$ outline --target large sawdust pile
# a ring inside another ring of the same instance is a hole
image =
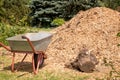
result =
[[[51,42],[49,46],[47,51],[48,59],[51,63],[58,63],[59,65],[63,63],[64,64],[74,59],[79,53],[79,51],[85,48],[92,51],[92,53],[96,55],[99,61],[100,61],[104,58],[105,58],[114,62],[114,64],[120,65],[120,59],[119,61],[120,55],[120,47],[116,46],[120,43],[120,37],[118,37],[116,36],[119,31],[120,33],[120,13],[116,11],[112,10],[108,8],[102,7],[95,7],[97,8],[93,8],[86,11],[81,11],[69,21],[67,22],[63,25],[54,30],[55,33]]]

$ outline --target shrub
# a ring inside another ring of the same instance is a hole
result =
[[[14,25],[14,24],[18,24],[19,21],[25,19],[25,18],[23,17],[28,16],[29,11],[30,11],[27,5],[28,5],[30,0],[0,0],[0,18],[1,22],[3,22],[8,23]],[[24,21],[25,23],[24,24],[26,24],[26,21]],[[21,23],[23,24],[23,22]]]
[[[18,34],[26,32],[26,29],[24,28],[14,26],[6,25],[2,23],[0,23],[0,42],[5,43],[3,44],[7,44],[6,39],[7,38]]]
[[[53,26],[60,26],[65,23],[65,20],[62,18],[56,18],[52,21],[51,26],[55,27]]]
[[[40,30],[38,29],[32,29],[29,27],[24,27],[16,26],[12,26],[1,23],[0,24],[0,42],[5,43],[3,44],[7,44],[6,38],[20,34],[22,34],[28,32],[38,32]]]

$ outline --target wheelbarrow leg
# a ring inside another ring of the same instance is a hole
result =
[[[15,53],[13,51],[12,62],[11,67],[11,71],[14,72],[14,65]]]
[[[44,61],[44,56],[43,58],[44,55],[42,53],[36,54],[34,52],[33,57],[33,61],[32,59],[33,67],[34,74],[37,74],[40,67],[43,65]]]
[[[41,63],[42,66],[43,54],[41,53],[39,53],[37,61],[36,73],[37,73]]]
[[[34,54],[33,52],[32,59],[32,66],[34,74],[36,74],[35,67],[34,58]]]
[[[22,63],[26,57],[27,56],[27,52],[23,58],[20,63]],[[22,66],[20,65],[15,69],[17,70]]]

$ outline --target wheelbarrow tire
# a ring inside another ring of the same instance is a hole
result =
[[[34,54],[34,58],[35,70],[37,68],[38,60],[39,56],[41,56],[39,67],[39,68],[42,67],[42,66],[44,62],[44,57],[40,55],[42,54]]]

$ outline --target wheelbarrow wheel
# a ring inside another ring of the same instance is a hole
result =
[[[37,68],[38,60],[39,56],[41,56],[41,59],[38,61],[40,61],[39,68],[42,67],[42,66],[44,62],[44,57],[40,55],[42,54],[35,54],[34,52],[34,58],[35,70]]]

